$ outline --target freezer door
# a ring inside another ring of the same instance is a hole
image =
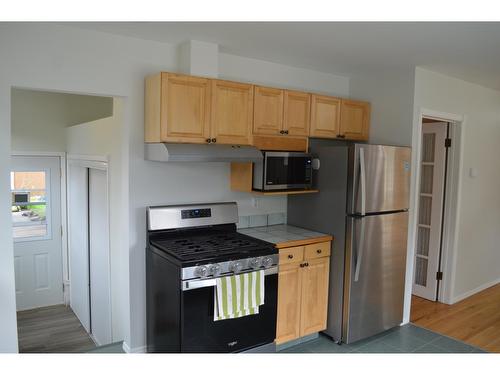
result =
[[[404,286],[406,262],[408,212],[368,216],[361,218],[348,218],[346,250],[346,263],[344,287],[343,342],[350,343],[374,335],[400,324],[402,320],[404,295]]]
[[[358,214],[400,210],[407,209],[409,204],[411,148],[405,147],[362,144],[356,144],[351,147],[349,156],[350,172],[350,180],[348,214]]]

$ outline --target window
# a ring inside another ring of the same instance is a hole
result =
[[[11,174],[11,181],[12,203],[11,210],[13,225],[13,234],[14,240],[27,239],[40,239],[47,238],[49,233],[47,221],[48,207],[48,190],[46,185],[48,174],[46,171],[13,171]]]

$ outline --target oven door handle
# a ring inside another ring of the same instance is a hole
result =
[[[182,291],[197,289],[206,287],[215,286],[217,278],[209,278],[211,279],[206,279],[186,280],[181,282]],[[274,266],[264,270],[264,276],[276,274],[278,273],[278,266]],[[254,272],[253,270],[249,272]]]

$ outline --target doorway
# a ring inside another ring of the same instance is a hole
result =
[[[87,154],[101,146],[97,152],[113,156],[117,154],[110,140],[98,144],[95,138],[102,140],[103,136],[119,134],[120,118],[115,115],[115,102],[113,98],[13,88],[11,92],[11,123],[12,165],[10,180],[11,188],[10,193],[13,237],[17,314],[18,346],[20,352],[54,353],[67,352],[86,352],[98,346],[111,343],[113,331],[120,340],[117,330],[112,331],[110,284],[110,221],[108,198],[108,169],[89,172],[92,199],[85,203],[86,210],[75,210],[68,206],[67,187],[67,153]],[[87,264],[86,278],[79,280],[70,272],[79,258],[69,256],[68,215],[70,211],[88,224],[87,232],[94,236],[87,242],[94,256],[86,258],[99,260]],[[99,287],[94,287],[94,293],[88,295],[88,307],[94,306],[95,317],[86,327],[84,319],[77,315],[73,309],[71,280],[75,285],[89,283],[91,279],[98,279]]]
[[[413,295],[432,301],[439,301],[439,290],[442,279],[443,237],[445,205],[448,163],[448,151],[452,141],[450,135],[450,122],[440,122],[423,117],[422,124],[420,170],[420,181],[418,201],[417,228],[417,238],[414,265]]]

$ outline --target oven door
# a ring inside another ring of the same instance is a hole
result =
[[[181,302],[181,352],[202,352],[206,353],[223,352],[238,352],[274,342],[276,330],[277,306],[277,296],[278,276],[277,271],[266,272],[265,281],[265,298],[264,305],[260,306],[258,314],[232,319],[214,321],[214,305],[215,279],[201,280],[193,282],[183,282]]]
[[[312,158],[309,154],[289,152],[266,152],[264,163],[264,190],[304,189],[312,187],[312,166],[311,164]]]

